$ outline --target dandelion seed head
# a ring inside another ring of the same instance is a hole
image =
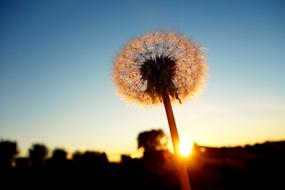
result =
[[[117,88],[117,92],[124,98],[129,101],[147,105],[157,104],[161,103],[163,95],[168,95],[171,101],[176,101],[180,102],[197,94],[201,88],[205,80],[205,76],[207,72],[207,64],[206,64],[203,52],[197,43],[190,39],[172,32],[150,32],[133,40],[123,48],[115,60],[113,70],[113,81]]]

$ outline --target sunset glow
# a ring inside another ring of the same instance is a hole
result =
[[[193,143],[194,142],[188,141],[181,141],[180,143],[179,150],[180,154],[182,157],[186,157],[190,155],[192,153]]]
[[[180,137],[189,136],[199,145],[219,147],[252,144],[285,139],[285,89],[283,83],[285,83],[285,56],[282,52],[285,48],[284,3],[265,1],[243,1],[238,3],[209,1],[208,3],[197,1],[156,1],[149,3],[122,1],[105,2],[89,1],[85,3],[78,1],[20,1],[0,1],[0,92],[0,139],[4,139],[17,141],[21,155],[27,155],[31,145],[37,141],[46,144],[51,152],[55,147],[62,147],[72,154],[74,151],[97,150],[106,152],[111,160],[120,160],[120,154],[131,154],[137,151],[136,137],[139,132],[155,128],[162,128],[171,142],[166,116],[162,106],[147,109],[123,103],[116,95],[117,86],[111,82],[113,63],[121,53],[134,51],[124,51],[127,44],[148,32],[158,31],[163,32],[176,32],[179,36],[184,35],[198,41],[202,48],[209,68],[204,89],[196,99],[174,103],[173,108]],[[189,146],[182,144],[180,149],[185,153]],[[184,76],[188,72],[183,68],[179,74]],[[124,59],[131,58],[131,54],[125,54]],[[143,94],[136,87],[134,93]],[[186,84],[184,79],[180,85]],[[137,44],[141,47],[142,42]]]
[[[109,190],[120,189],[128,190],[169,189],[183,190],[284,189],[285,147],[285,52],[285,1],[277,0],[228,1],[166,0],[145,1],[115,0],[98,1],[56,0],[0,0],[0,189],[26,189],[44,186],[72,188],[77,187]]]

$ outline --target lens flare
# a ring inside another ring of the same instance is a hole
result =
[[[190,155],[192,152],[193,146],[193,142],[189,141],[181,141],[179,147],[179,152],[182,157],[186,157]]]

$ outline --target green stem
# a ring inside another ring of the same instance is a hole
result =
[[[163,98],[163,102],[166,113],[170,131],[172,142],[173,148],[177,158],[178,158],[177,167],[179,180],[181,188],[181,190],[191,190],[190,184],[186,167],[184,165],[182,160],[179,155],[179,137],[176,125],[175,119],[172,108],[170,100],[168,95],[164,95]]]

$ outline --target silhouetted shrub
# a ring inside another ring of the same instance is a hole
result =
[[[29,150],[29,156],[31,163],[32,167],[37,168],[42,168],[45,164],[45,162],[47,158],[48,152],[48,148],[43,144],[33,144],[31,148]]]
[[[1,140],[0,143],[0,169],[9,169],[11,168],[15,157],[18,153],[17,143],[14,141],[5,140]]]

